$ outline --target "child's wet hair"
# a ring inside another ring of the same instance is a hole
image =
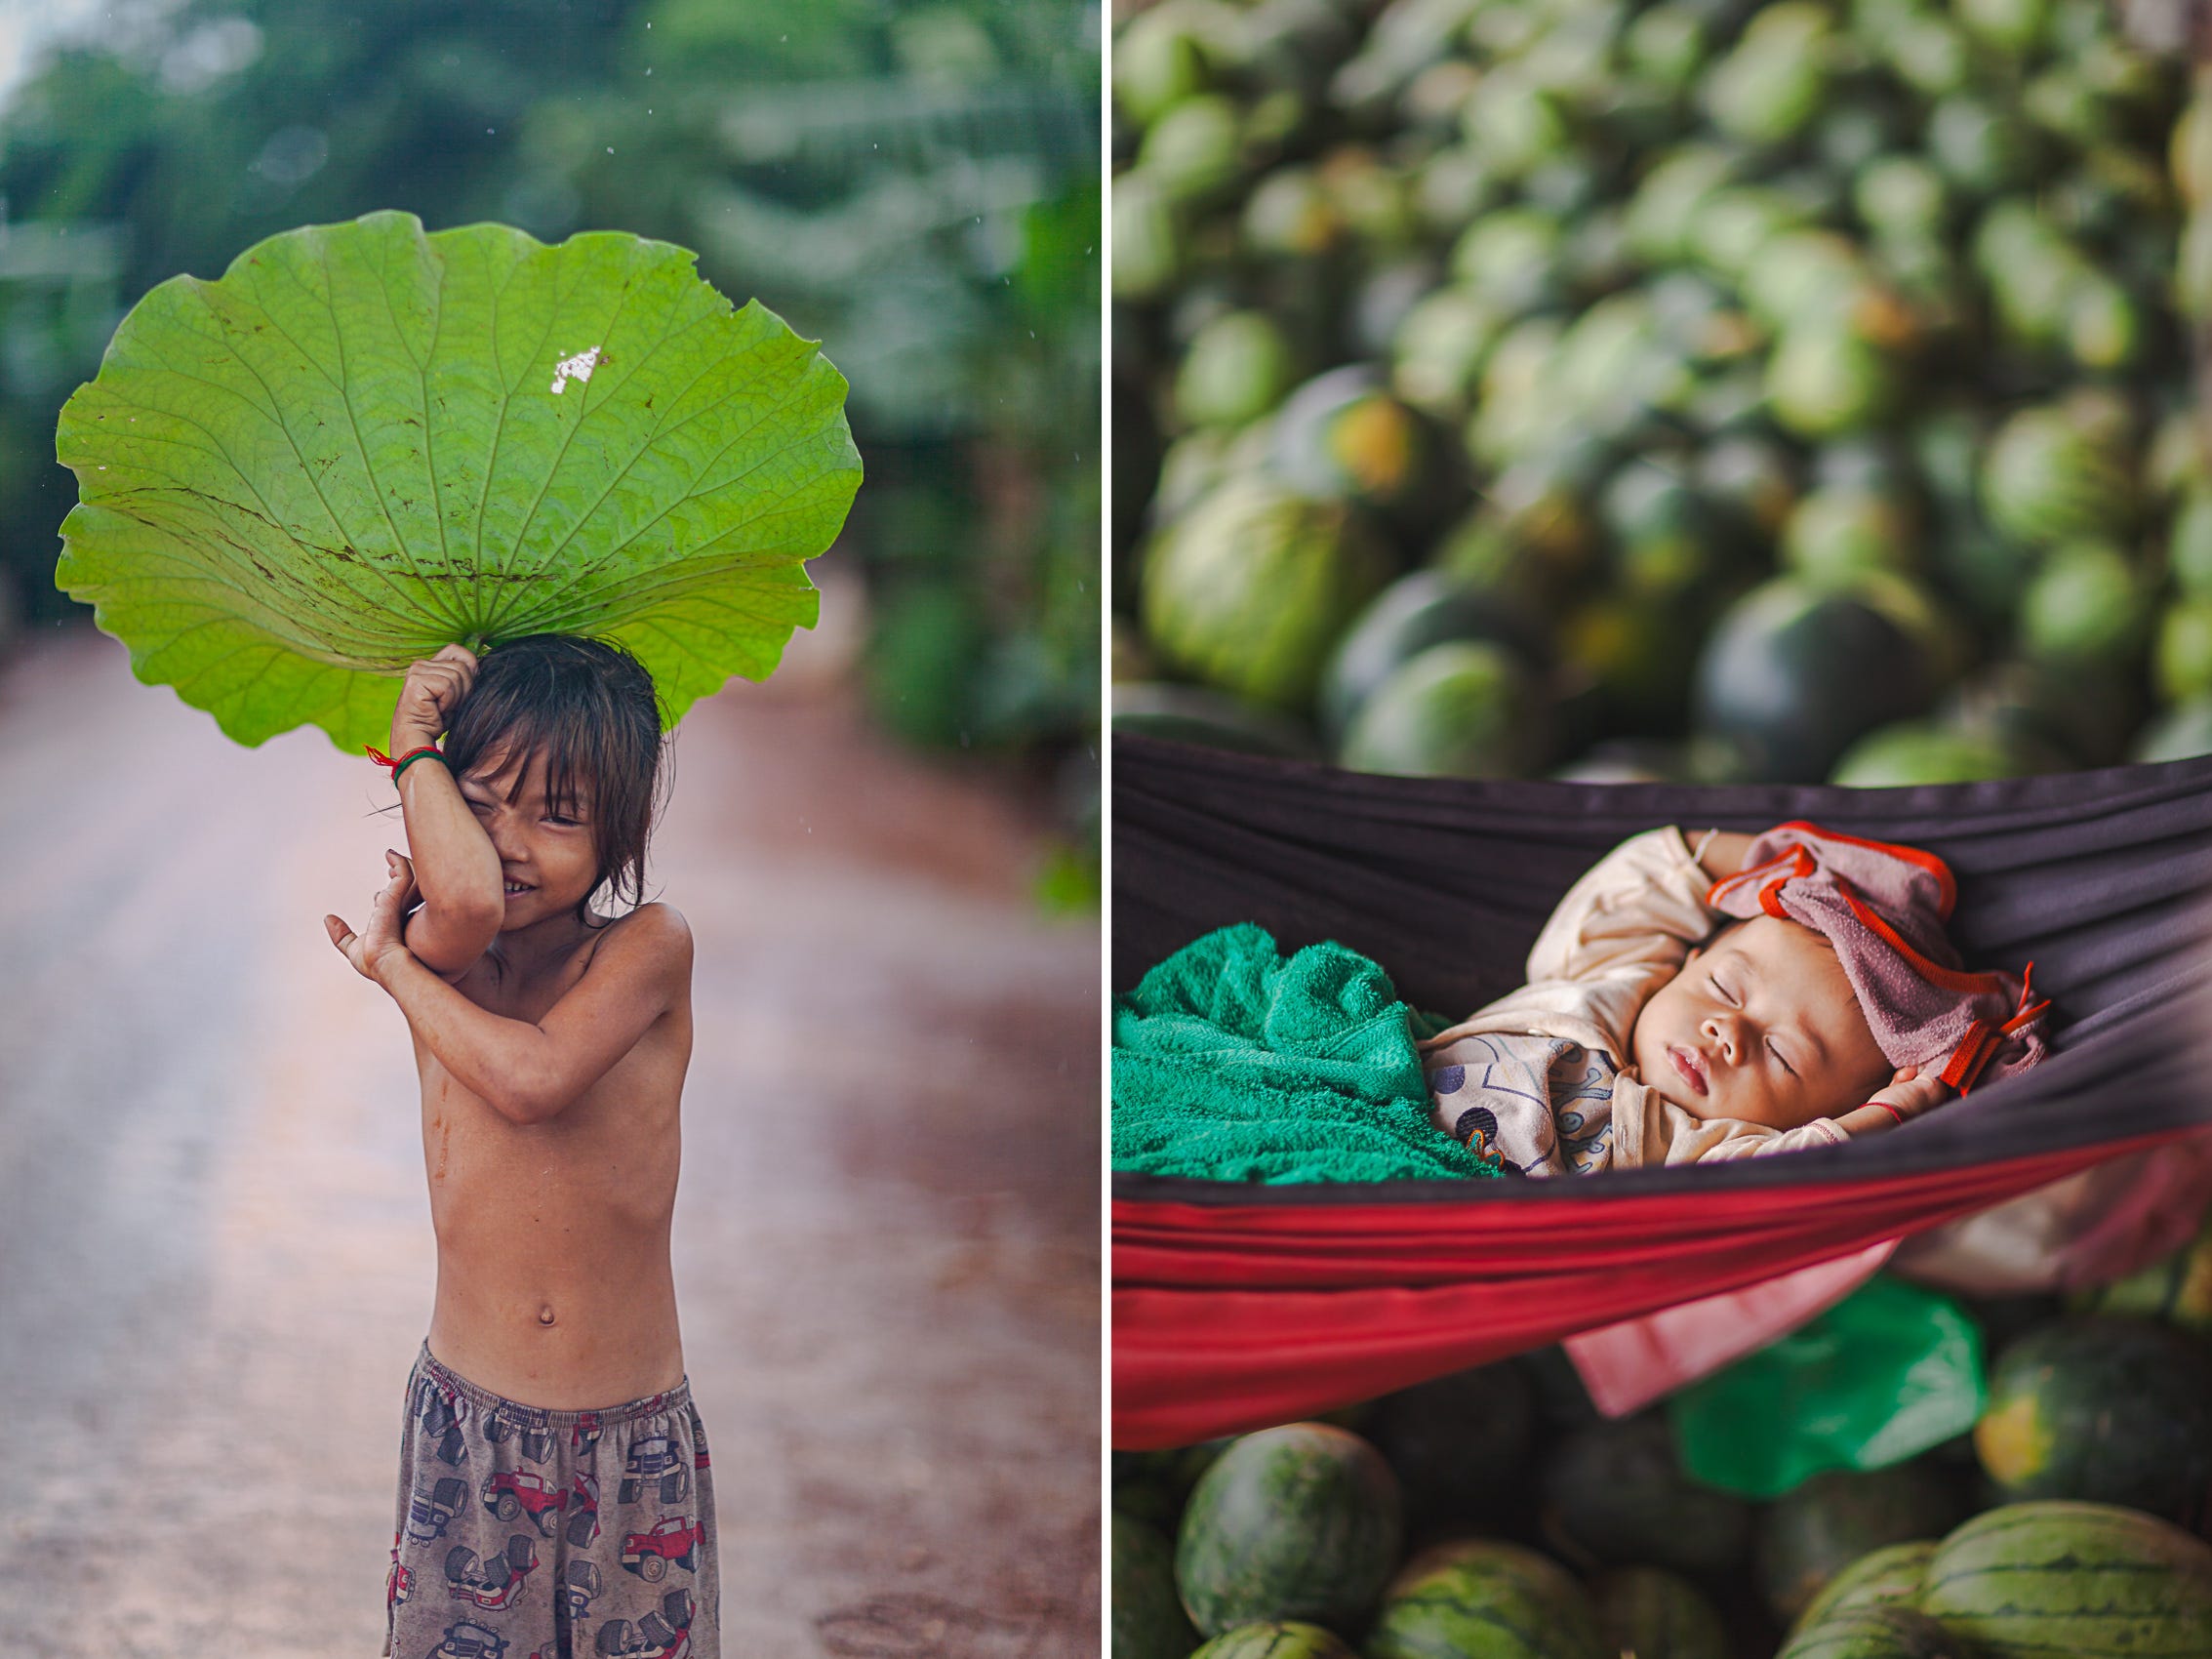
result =
[[[547,809],[586,820],[592,835],[598,872],[592,892],[580,902],[576,917],[588,926],[590,902],[604,886],[616,902],[627,892],[630,907],[642,904],[647,844],[666,780],[663,711],[651,675],[628,652],[608,642],[576,635],[542,633],[503,642],[484,654],[470,690],[453,713],[443,749],[457,780],[485,763],[516,753],[543,755]],[[516,768],[507,797],[511,804],[522,786],[526,768]]]

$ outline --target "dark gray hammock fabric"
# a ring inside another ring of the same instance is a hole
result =
[[[2212,1118],[2212,758],[1974,784],[1873,790],[1780,786],[1609,786],[1384,778],[1126,737],[1112,746],[1113,988],[1130,988],[1150,965],[1217,925],[1255,921],[1288,950],[1331,938],[1383,963],[1409,1003],[1459,1016],[1514,988],[1541,924],[1577,876],[1627,835],[1663,824],[1754,831],[1790,819],[1936,851],[1959,877],[1952,934],[1970,967],[2032,968],[2035,992],[2053,998],[2051,1055],[2029,1073],[1982,1088],[1899,1130],[1825,1153],[1609,1175],[1643,1192],[1707,1182],[1759,1185],[1857,1174],[1874,1177],[2122,1139]],[[1239,1202],[1537,1201],[1569,1183],[1393,1183],[1387,1189],[1262,1188],[1116,1175],[1117,1196]]]

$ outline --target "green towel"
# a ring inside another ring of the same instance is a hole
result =
[[[1219,1180],[1289,1183],[1493,1176],[1498,1174],[1436,1125],[1408,1010],[1378,964],[1333,942],[1307,947],[1285,960],[1265,929],[1245,923],[1210,933],[1159,963],[1113,1008],[1111,1075],[1113,1169]]]

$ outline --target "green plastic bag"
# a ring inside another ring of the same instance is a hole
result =
[[[1866,1471],[1899,1463],[1972,1429],[1986,1400],[1981,1329],[1954,1300],[1886,1275],[1878,1276],[1802,1328],[1671,1396],[1669,1406],[1679,1457],[1686,1472],[1702,1482],[1760,1500],[1781,1495],[1818,1473],[1839,1469]]]

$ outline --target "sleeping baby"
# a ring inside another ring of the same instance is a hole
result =
[[[1754,838],[1707,830],[1693,847],[1672,827],[1630,837],[1582,877],[1554,910],[1528,957],[1526,985],[1422,1044],[1436,1121],[1483,1160],[1509,1173],[1542,1176],[1748,1155],[1843,1143],[1848,1137],[1893,1127],[1981,1081],[2027,1068],[2041,1057],[2043,1001],[2031,1002],[2027,976],[1964,972],[1944,929],[1955,896],[1951,871],[1932,854],[1790,822]]]

